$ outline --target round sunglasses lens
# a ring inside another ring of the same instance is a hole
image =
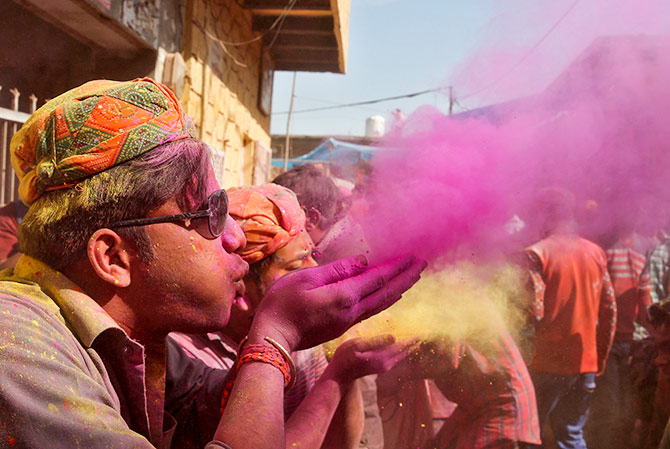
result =
[[[225,190],[219,190],[211,195],[209,199],[209,208],[210,212],[209,221],[209,230],[212,235],[216,237],[220,236],[223,232],[228,212],[228,199]]]

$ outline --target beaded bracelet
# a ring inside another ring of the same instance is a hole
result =
[[[257,362],[268,363],[280,370],[283,374],[284,380],[285,391],[289,390],[293,387],[296,377],[296,370],[295,365],[288,351],[272,338],[268,337],[263,338],[272,346],[261,344],[246,345],[247,341],[247,336],[241,342],[238,349],[238,355],[233,376],[233,378],[227,382],[223,389],[221,403],[221,414],[230,396],[237,374],[242,366],[248,363]]]

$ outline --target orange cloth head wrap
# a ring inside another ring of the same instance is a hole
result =
[[[268,184],[260,186],[235,188],[228,191],[229,201],[229,215],[236,220],[244,232],[248,243],[243,250],[239,252],[243,259],[251,264],[259,261],[272,254],[284,246],[305,228],[305,215],[299,204],[296,196],[290,189],[274,184]]]
[[[46,191],[71,187],[81,180],[132,159],[166,142],[195,136],[195,129],[173,93],[166,87],[148,78],[125,82],[101,80],[88,82],[53,99],[36,111],[13,137],[10,146],[12,164],[20,181],[19,194],[24,203],[30,204]]]

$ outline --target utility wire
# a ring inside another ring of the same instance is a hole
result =
[[[382,98],[352,103],[314,108],[293,111],[292,114],[312,112],[335,109],[360,106],[401,99],[414,97],[434,92],[441,92],[442,88],[434,88],[426,90],[403,95]],[[288,114],[288,111],[283,111],[281,112],[273,113],[273,115],[283,115]]]
[[[294,7],[298,0],[290,0],[287,6],[284,11],[272,25],[270,28],[274,27],[276,24],[277,29],[271,41],[267,47],[267,51],[273,47],[276,41],[279,36],[285,20],[288,15],[288,12]]]
[[[238,42],[229,42],[221,40],[221,44],[229,46],[242,46],[250,44],[259,41],[273,30],[279,26],[279,28],[272,41],[272,45],[276,39],[283,23],[291,9],[294,7],[298,0],[290,0],[284,8],[282,12],[264,32],[260,35],[256,37],[249,40]]]
[[[577,5],[580,0],[575,0],[569,7],[549,29],[509,70],[489,84],[478,90],[454,99],[454,103],[466,110],[469,110],[458,102],[479,94],[489,89],[497,84],[508,76],[522,64],[526,61],[529,56],[536,50],[567,17]],[[336,104],[329,106],[292,111],[293,114],[313,112],[343,108],[361,106],[406,98],[410,98],[435,92],[441,92],[444,90],[438,87],[408,94],[358,102],[345,104]],[[286,115],[290,111],[275,112],[273,115]],[[291,2],[289,2],[288,8]]]
[[[233,47],[247,45],[258,41],[262,39],[272,31],[277,28],[273,37],[266,49],[266,51],[272,48],[280,33],[284,22],[290,10],[294,7],[298,0],[290,0],[281,13],[275,20],[268,29],[264,31],[261,35],[249,40],[240,42],[231,42],[225,41],[219,36],[218,27],[214,28],[215,33],[213,34],[207,30],[205,26],[200,26],[201,31],[220,45],[222,49],[232,60],[237,65],[244,68],[249,68],[248,65],[238,60],[227,48],[229,45]],[[206,4],[211,12],[211,7],[207,2]],[[218,19],[220,19],[221,14],[219,14]]]
[[[299,95],[296,95],[296,99],[304,100],[309,101],[327,104],[330,105],[334,105],[341,106],[342,104],[343,103],[336,102],[329,100],[321,99]],[[358,108],[370,111],[377,112],[378,112],[378,109],[369,107],[361,106],[357,106]]]
[[[580,0],[575,0],[565,12],[531,48],[505,73],[487,85],[480,89],[460,97],[458,99],[466,99],[477,95],[487,90],[496,85],[501,81],[506,78],[524,62],[549,36],[563,21],[572,11],[576,7]]]

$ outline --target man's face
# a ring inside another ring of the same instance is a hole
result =
[[[317,262],[313,258],[314,245],[308,233],[303,230],[287,244],[269,257],[269,264],[261,276],[261,285],[256,285],[257,281],[251,279],[251,276],[247,278],[247,287],[243,308],[234,307],[231,325],[246,335],[251,322],[250,317],[260,304],[266,290],[274,281],[295,270],[317,266]]]
[[[162,320],[154,325],[172,331],[199,333],[222,329],[229,320],[231,306],[235,298],[244,294],[243,278],[248,270],[248,266],[235,251],[246,244],[243,232],[231,217],[227,217],[224,234],[215,240],[202,237],[189,222],[166,223],[147,226],[146,230],[153,247],[154,259],[142,265],[138,274],[142,281],[149,319]],[[160,216],[181,213],[175,201],[171,200],[153,211],[148,216]],[[220,187],[211,175],[208,195]]]
[[[286,245],[275,252],[271,257],[272,261],[262,276],[262,278],[265,289],[276,280],[291,272],[299,269],[317,266],[317,264],[313,257],[314,245],[310,236],[306,231],[302,231]]]

